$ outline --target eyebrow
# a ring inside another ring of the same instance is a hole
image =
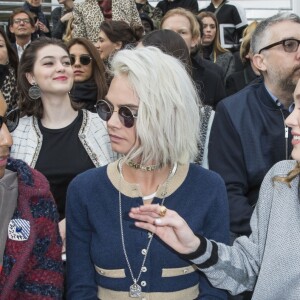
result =
[[[44,56],[46,57],[42,57],[41,60],[46,59],[54,59],[57,57],[53,56]],[[60,59],[66,58],[70,58],[69,57],[68,55],[63,55],[65,56],[60,57]]]
[[[119,108],[123,106],[129,107],[130,108],[138,110],[136,109],[140,108],[136,105],[134,104],[120,104],[122,105],[117,105],[118,109]],[[106,97],[104,99],[110,103],[112,105],[113,105],[110,100]]]

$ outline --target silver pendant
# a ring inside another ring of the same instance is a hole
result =
[[[132,298],[140,298],[141,296],[142,290],[140,286],[136,283],[134,283],[134,284],[130,286],[129,296]]]

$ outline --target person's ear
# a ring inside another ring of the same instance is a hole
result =
[[[33,75],[30,73],[26,73],[25,75],[28,81],[31,85],[35,84],[36,82]]]
[[[265,61],[265,56],[262,54],[254,54],[252,58],[252,61],[254,65],[259,71],[263,72],[267,70],[266,64]]]
[[[116,42],[115,45],[116,45],[115,50],[120,50],[122,47],[123,43],[120,41]]]

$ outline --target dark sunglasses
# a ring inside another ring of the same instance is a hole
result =
[[[259,50],[258,54],[265,50],[270,49],[278,45],[282,45],[285,52],[290,53],[296,52],[298,49],[300,42],[300,40],[295,39],[291,38],[292,39],[285,39],[275,43],[273,43]]]
[[[12,110],[5,116],[0,116],[0,129],[1,129],[3,124],[6,124],[7,127],[9,132],[13,132],[15,130],[19,123],[19,108]]]
[[[121,122],[126,128],[131,128],[134,124],[134,122],[137,117],[137,111],[135,114],[129,107],[125,106],[120,106],[118,111],[114,110],[114,106],[112,104],[105,100],[100,100],[96,103],[95,107],[98,114],[102,120],[107,121],[112,117],[113,112],[118,112],[118,115]]]
[[[80,64],[85,65],[89,65],[92,60],[92,59],[89,55],[83,54],[84,55],[80,55],[79,58]],[[71,65],[74,65],[76,61],[76,59],[75,55],[70,55],[70,61]]]

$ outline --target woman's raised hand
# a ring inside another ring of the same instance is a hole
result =
[[[198,248],[200,244],[200,240],[193,232],[184,219],[175,211],[167,209],[165,206],[161,206],[157,204],[153,204],[149,205],[144,205],[136,208],[132,208],[129,214],[130,217],[136,220],[135,225],[140,228],[147,230],[155,234],[164,242],[176,251],[182,254],[189,254],[195,252]]]

